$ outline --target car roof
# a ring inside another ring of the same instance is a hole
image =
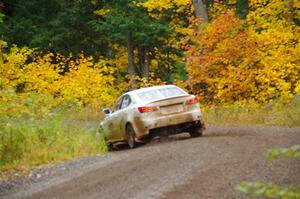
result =
[[[173,85],[162,85],[158,86],[154,86],[142,88],[131,91],[128,92],[123,95],[128,94],[134,94],[134,95],[139,93],[147,91],[154,90],[162,88],[170,88],[174,87],[178,88],[177,86]]]

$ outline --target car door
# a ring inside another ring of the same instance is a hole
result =
[[[109,132],[107,136],[109,140],[114,141],[118,139],[118,135],[119,129],[118,122],[116,122],[118,118],[118,114],[120,110],[121,105],[123,97],[122,95],[116,102],[114,106],[113,107],[112,112],[108,117],[108,125],[107,123],[108,130]]]
[[[129,110],[131,106],[132,102],[130,95],[129,96],[128,94],[123,96],[122,101],[120,108],[120,109],[117,114],[117,116],[115,119],[115,125],[118,126],[118,129],[116,133],[116,139],[121,140],[125,140],[126,138],[126,124],[128,120],[129,115],[128,114]]]

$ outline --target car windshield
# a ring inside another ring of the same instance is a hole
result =
[[[166,88],[161,88],[153,90],[145,91],[137,94],[140,99],[144,101],[149,101],[158,100],[166,98],[168,98],[185,95],[186,93],[180,89],[176,87],[168,87]]]

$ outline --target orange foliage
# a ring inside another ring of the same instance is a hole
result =
[[[300,56],[299,51],[300,45],[299,28],[291,23],[286,21],[284,17],[269,19],[270,15],[260,10],[259,17],[253,18],[253,12],[258,11],[253,8],[247,20],[241,20],[235,17],[235,13],[229,10],[213,19],[211,23],[201,27],[200,30],[195,30],[191,33],[190,38],[193,44],[188,47],[187,54],[187,69],[189,73],[189,84],[194,91],[208,101],[216,103],[230,103],[235,101],[244,102],[266,102],[272,99],[280,97],[288,99],[300,91],[299,87],[300,83]],[[261,24],[261,20],[265,20],[265,26],[258,29],[257,24]],[[283,9],[280,1],[278,10]],[[271,4],[273,11],[277,5]],[[264,10],[270,10],[268,7]]]

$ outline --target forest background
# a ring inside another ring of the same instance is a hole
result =
[[[99,113],[101,108],[112,106],[117,97],[129,90],[147,86],[163,84],[175,84],[198,96],[207,124],[242,125],[300,126],[300,2],[293,0],[227,0],[221,1],[205,0],[57,0],[1,0],[0,5],[0,170],[24,170],[30,166],[68,159],[79,156],[105,152],[106,148],[101,133],[97,132],[97,124],[103,116]]]

